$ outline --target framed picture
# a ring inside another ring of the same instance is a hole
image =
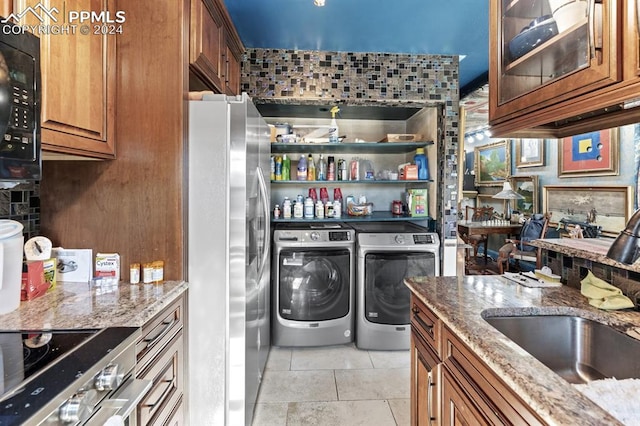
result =
[[[524,197],[523,199],[519,199],[513,200],[512,209],[520,211],[521,214],[530,215],[536,213],[541,213],[538,209],[538,201],[539,197],[538,186],[538,176],[515,176],[510,178],[510,180],[513,190]]]
[[[516,168],[520,168],[540,166],[544,166],[544,139],[515,139],[515,164]]]
[[[619,128],[591,132],[561,139],[558,148],[559,157],[558,162],[558,177],[603,176],[619,174]]]
[[[504,202],[509,200],[497,199],[492,197],[494,196],[487,194],[478,194],[476,198],[476,207],[494,207],[494,212],[500,215],[504,213],[505,209],[505,205]]]
[[[585,222],[602,227],[602,234],[608,236],[617,236],[624,228],[633,211],[633,190],[632,186],[543,186],[543,202],[542,211],[552,213],[551,224],[556,225],[562,219]]]
[[[477,186],[488,185],[495,185],[506,181],[510,174],[510,143],[505,140],[474,148],[475,183]]]

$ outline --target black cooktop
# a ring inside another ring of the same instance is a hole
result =
[[[86,371],[92,368],[121,343],[138,329],[130,327],[113,327],[99,330],[12,331],[0,332],[0,378],[4,377],[0,384],[0,425],[17,425],[24,424],[45,405],[57,397],[79,377]]]

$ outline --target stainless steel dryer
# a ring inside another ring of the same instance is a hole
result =
[[[356,232],[357,245],[356,326],[356,346],[361,349],[382,350],[408,350],[410,346],[410,292],[402,280],[411,276],[439,276],[440,246],[438,234],[429,232],[424,228],[409,222],[361,222],[352,225]]]
[[[277,225],[274,232],[273,269],[273,298],[272,345],[295,347],[334,345],[350,343],[354,340],[355,302],[355,231],[341,223],[290,223]]]

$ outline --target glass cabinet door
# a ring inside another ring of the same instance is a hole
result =
[[[564,99],[615,82],[620,76],[616,64],[616,15],[619,9],[617,0],[500,0],[492,3],[492,47],[495,72],[489,84],[495,84],[494,117],[498,117],[542,103]]]

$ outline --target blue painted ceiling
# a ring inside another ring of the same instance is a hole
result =
[[[315,7],[313,0],[223,0],[246,48],[263,48],[354,52],[406,53],[424,54],[465,55],[460,64],[460,85],[462,97],[486,82],[488,67],[488,0],[327,0],[324,7]]]

